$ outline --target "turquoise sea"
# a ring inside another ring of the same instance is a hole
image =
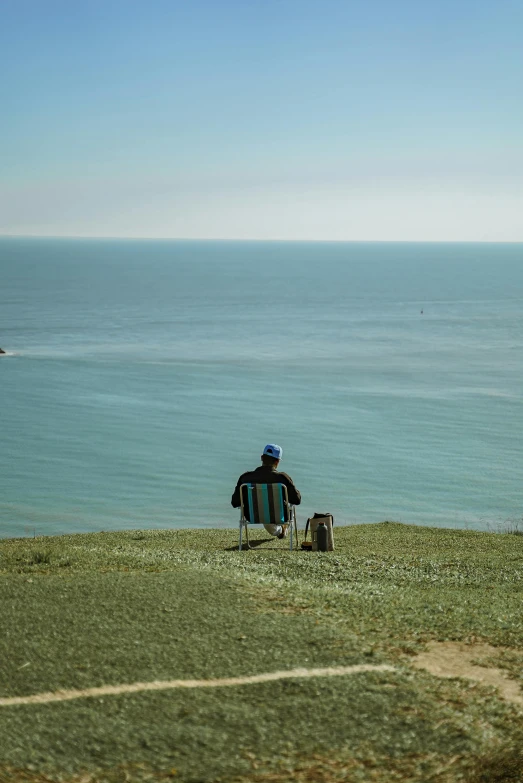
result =
[[[298,521],[317,511],[331,511],[340,523],[376,522],[387,519],[426,525],[486,529],[523,516],[523,244],[419,244],[144,241],[2,238],[0,242],[0,344],[9,354],[0,358],[0,536],[22,536],[117,529],[237,525],[238,514],[229,505],[237,475],[255,466],[266,441],[283,446],[282,468],[291,474],[303,495]]]

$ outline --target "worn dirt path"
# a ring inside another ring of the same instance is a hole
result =
[[[180,680],[141,682],[117,685],[102,686],[85,689],[74,689],[20,696],[0,698],[0,707],[68,701],[73,699],[99,697],[151,691],[186,688],[210,688],[247,685],[296,678],[327,677],[349,675],[365,672],[393,672],[397,669],[390,665],[361,664],[361,665],[308,669],[302,668],[258,674],[249,676],[202,680]],[[523,694],[517,682],[508,678],[503,670],[495,667],[478,665],[472,661],[490,658],[499,654],[503,650],[487,644],[479,644],[469,645],[457,642],[430,642],[427,646],[427,650],[410,661],[412,667],[425,670],[439,677],[452,678],[461,677],[497,688],[501,696],[508,701],[523,707]]]
[[[370,671],[387,672],[396,671],[395,667],[388,665],[378,665],[363,664],[350,666],[308,669],[300,668],[284,671],[279,671],[241,677],[201,680],[185,680],[155,681],[144,683],[136,683],[111,686],[103,686],[79,690],[65,690],[22,696],[0,698],[0,707],[57,702],[89,697],[99,697],[132,693],[182,688],[209,688],[253,684],[293,678],[327,677],[347,675]]]

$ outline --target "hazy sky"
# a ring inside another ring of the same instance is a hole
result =
[[[523,2],[517,0],[89,0],[0,0],[0,234],[224,238],[523,241]]]

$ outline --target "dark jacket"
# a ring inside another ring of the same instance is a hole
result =
[[[235,508],[241,507],[240,492],[240,486],[243,484],[266,484],[279,483],[285,485],[287,489],[289,503],[293,505],[299,505],[301,502],[301,494],[296,488],[291,478],[285,473],[276,471],[274,467],[261,465],[253,471],[246,472],[239,477],[237,484],[231,499],[231,505]],[[248,509],[244,508],[245,513],[248,519]]]

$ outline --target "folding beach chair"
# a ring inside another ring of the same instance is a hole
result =
[[[249,541],[248,524],[274,524],[278,525],[289,524],[290,530],[290,550],[293,550],[293,534],[296,534],[296,545],[298,542],[297,523],[296,519],[295,506],[289,503],[286,485],[278,483],[271,484],[242,484],[240,488],[241,512],[239,535],[239,551],[242,551],[242,543],[243,529],[245,528],[248,549],[252,549]],[[248,509],[249,520],[244,510]]]

